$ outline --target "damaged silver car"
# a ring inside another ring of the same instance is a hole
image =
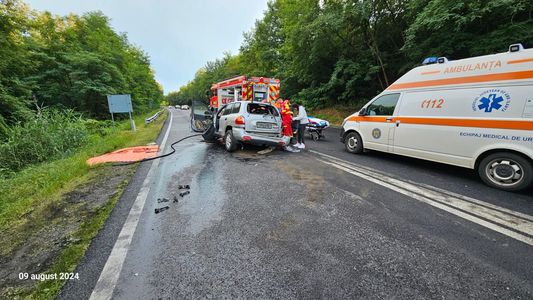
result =
[[[281,117],[277,108],[267,103],[263,103],[246,101],[237,101],[225,105],[220,108],[213,117],[213,124],[204,135],[204,139],[209,140],[213,140],[222,138],[225,148],[229,152],[233,152],[242,144],[248,144],[268,146],[284,146],[289,144],[289,138],[281,136]]]

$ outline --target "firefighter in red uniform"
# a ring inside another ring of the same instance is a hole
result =
[[[283,129],[282,132],[283,136],[293,137],[292,124],[292,114],[293,114],[290,108],[290,103],[288,99],[287,99],[285,100],[284,100],[281,106],[281,110],[282,124]]]
[[[274,103],[273,105],[280,111],[281,111],[281,109],[283,101],[281,98],[278,98]]]

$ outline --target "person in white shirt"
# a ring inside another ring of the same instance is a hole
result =
[[[294,116],[293,119],[299,121],[299,124],[297,134],[297,142],[295,146],[300,149],[305,149],[304,135],[306,126],[309,122],[306,111],[303,105],[293,104],[292,108],[294,109],[298,109],[298,114],[295,118]]]

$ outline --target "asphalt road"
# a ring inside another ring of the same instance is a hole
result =
[[[106,225],[95,239],[78,269],[80,280],[68,282],[59,298],[64,299],[108,298],[125,299],[256,298],[290,299],[295,298],[482,298],[532,299],[533,292],[533,192],[508,193],[485,187],[472,171],[440,164],[374,152],[358,155],[347,154],[338,140],[338,130],[330,128],[326,140],[307,143],[309,150],[302,153],[273,152],[267,155],[258,155],[256,148],[246,148],[232,154],[226,153],[221,145],[204,143],[198,137],[176,145],[177,153],[161,160],[150,173],[151,163],[142,164]],[[166,147],[168,152],[171,142],[190,134],[187,112],[172,110],[173,118]],[[190,193],[181,197],[179,185],[190,185]],[[146,199],[141,208],[133,203],[145,192]],[[134,223],[134,234],[124,235],[125,229]],[[129,219],[130,210],[139,210],[139,215]],[[170,208],[157,214],[154,210],[165,206]],[[140,189],[146,179],[150,190]],[[170,201],[158,203],[163,197]]]

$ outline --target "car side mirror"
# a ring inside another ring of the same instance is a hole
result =
[[[359,112],[359,116],[366,116],[367,114],[367,110],[365,106],[364,108],[362,108]]]

